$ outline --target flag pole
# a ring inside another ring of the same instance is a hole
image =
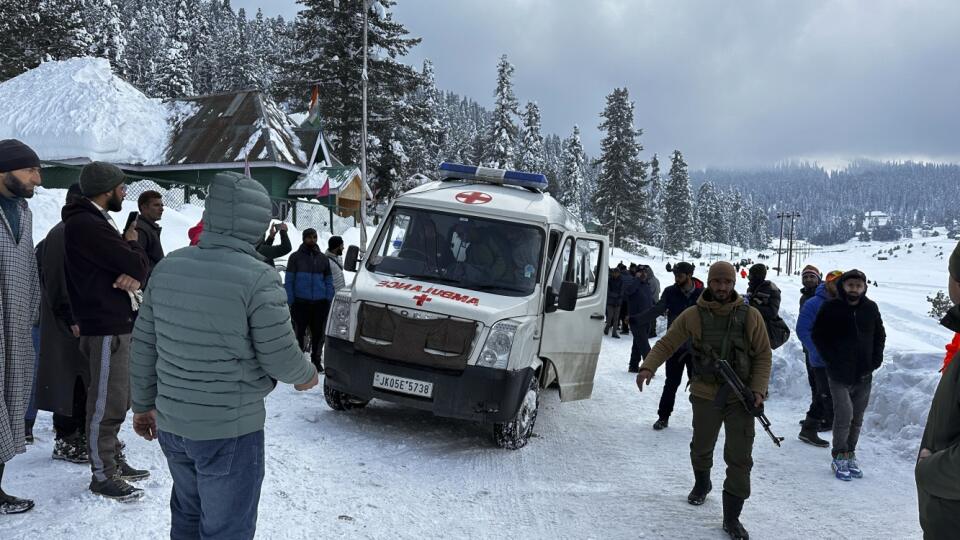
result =
[[[368,11],[370,7],[368,0],[361,0],[363,13],[363,58],[362,81],[362,127],[361,150],[361,193],[360,216],[360,245],[361,254],[365,253],[367,248],[366,213],[367,171],[367,110],[368,88]]]

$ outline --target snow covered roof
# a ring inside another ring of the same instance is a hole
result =
[[[0,139],[17,138],[30,145],[44,161],[81,158],[131,164],[161,163],[167,145],[171,107],[160,100],[149,98],[112,73],[109,62],[105,59],[85,57],[46,63],[0,84]]]
[[[297,133],[298,125],[272,101],[258,91],[252,90],[164,101],[148,97],[113,73],[107,59],[86,57],[46,63],[0,84],[0,138],[17,138],[32,146],[43,160],[99,160],[151,169],[244,162],[248,155],[250,162],[266,162],[301,172],[306,168],[308,159]],[[311,133],[311,148],[317,137]]]
[[[243,91],[180,99],[175,102],[192,106],[193,110],[175,123],[165,161],[172,165],[210,163],[223,163],[244,162],[248,157],[250,162],[264,161],[275,162],[299,168],[306,168],[307,159],[299,138],[294,130],[297,126],[274,102],[256,90]]]
[[[360,169],[354,166],[339,166],[327,167],[316,163],[311,169],[293,184],[288,190],[288,194],[292,196],[316,196],[328,180],[330,195],[337,195],[343,190],[356,178],[360,178]],[[366,190],[368,200],[372,198],[372,193],[367,185]]]

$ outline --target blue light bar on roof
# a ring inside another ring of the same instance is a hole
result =
[[[544,174],[505,170],[444,162],[438,167],[442,179],[457,179],[481,181],[496,184],[516,186],[544,191],[548,186],[548,182]]]

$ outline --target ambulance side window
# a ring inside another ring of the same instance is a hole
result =
[[[578,286],[578,298],[582,298],[592,296],[596,291],[599,278],[602,245],[598,242],[594,240],[578,239],[576,243],[575,276],[575,281]]]
[[[573,281],[574,263],[574,244],[572,238],[568,238],[563,245],[562,249],[558,255],[561,259],[552,280],[551,285],[555,293],[559,293],[563,281]]]

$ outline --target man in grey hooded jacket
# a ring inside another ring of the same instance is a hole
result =
[[[267,192],[258,182],[234,173],[222,173],[211,182],[203,219],[203,231],[198,245],[172,252],[154,269],[134,331],[131,382],[135,431],[148,440],[158,437],[174,481],[171,499],[171,538],[254,538],[260,490],[264,474],[264,398],[274,387],[276,379],[304,391],[318,384],[317,370],[302,356],[290,323],[285,294],[278,274],[255,249],[270,220],[271,206]]]

